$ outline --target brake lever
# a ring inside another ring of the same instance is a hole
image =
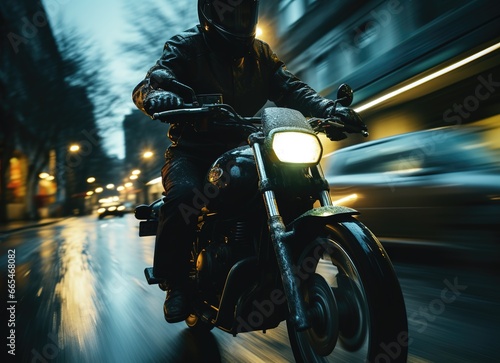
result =
[[[155,113],[151,116],[153,120],[158,120],[162,121],[162,119],[173,116],[178,115],[191,115],[195,114],[206,113],[210,111],[210,108],[205,106],[201,107],[191,107],[194,105],[190,104],[185,104],[183,108],[164,111]]]

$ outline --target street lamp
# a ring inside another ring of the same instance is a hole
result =
[[[72,152],[78,152],[80,150],[80,146],[77,144],[73,144],[69,146],[69,151]]]

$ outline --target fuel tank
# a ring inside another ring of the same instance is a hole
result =
[[[256,168],[253,152],[249,146],[243,146],[231,150],[220,156],[212,165],[206,177],[205,195],[208,200],[207,208],[211,211],[222,213],[235,213],[241,209],[246,210],[255,200],[259,196],[258,187],[258,174]]]

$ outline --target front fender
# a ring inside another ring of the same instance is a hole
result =
[[[357,215],[361,214],[354,209],[342,206],[323,206],[309,210],[301,215],[291,222],[287,227],[287,231],[294,230],[299,230],[305,227],[314,227],[318,224],[324,225],[326,221],[327,222],[334,221],[338,221],[343,217]]]

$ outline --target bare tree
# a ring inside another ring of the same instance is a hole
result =
[[[164,42],[177,33],[197,24],[197,10],[195,1],[170,1],[154,0],[147,3],[133,2],[128,6],[128,23],[130,27],[130,34],[133,34],[124,45],[124,51],[126,58],[131,60],[130,64],[131,68],[145,74],[147,67],[152,65],[160,56]]]
[[[1,140],[1,178],[0,201],[2,218],[6,217],[6,207],[8,199],[7,176],[9,161],[19,149],[19,156],[25,159],[28,166],[26,171],[24,201],[28,218],[32,219],[37,218],[37,209],[35,203],[39,173],[49,166],[49,158],[55,153],[57,160],[58,191],[67,191],[67,193],[59,193],[59,203],[64,204],[80,187],[82,176],[93,165],[105,165],[109,159],[103,151],[103,143],[96,129],[94,107],[89,98],[89,92],[96,92],[100,90],[99,81],[101,77],[99,64],[88,60],[82,52],[65,48],[65,54],[62,56],[50,27],[48,19],[41,2],[36,3],[26,0],[14,1],[0,3],[1,34],[0,43],[1,52],[0,85],[0,109],[2,120],[0,130]],[[87,148],[81,151],[79,155],[69,155],[66,148],[70,142],[86,142]],[[74,182],[66,183],[72,177]]]

